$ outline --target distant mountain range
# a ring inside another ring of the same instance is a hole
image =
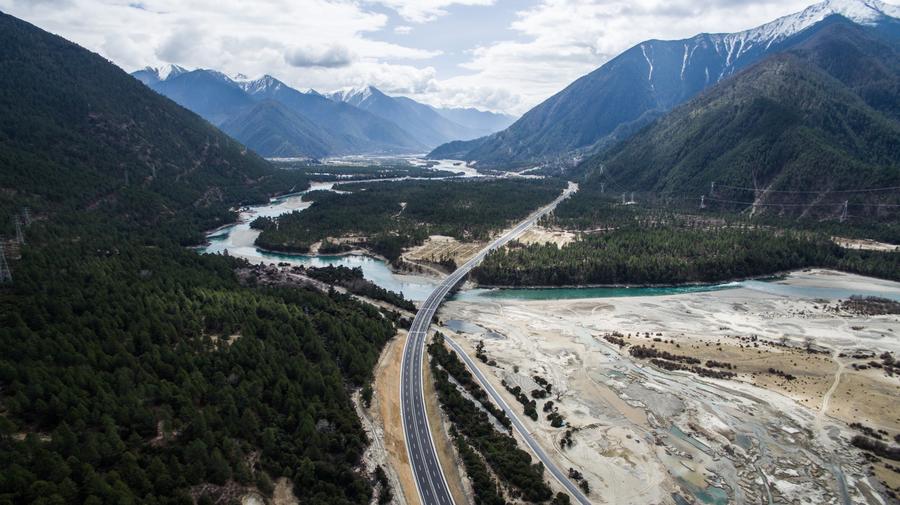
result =
[[[341,92],[326,96],[312,90],[305,92],[295,89],[268,75],[252,81],[243,77],[232,78],[213,70],[188,70],[175,65],[160,69],[148,68],[131,74],[148,86],[200,115],[261,155],[271,157],[319,157],[351,154],[420,153],[450,139],[471,139],[506,126],[514,121],[512,117],[471,109],[437,109],[404,97],[391,97],[372,87]]]
[[[436,146],[451,140],[468,140],[479,137],[511,124],[512,118],[497,114],[469,109],[453,109],[447,110],[437,109],[405,97],[390,97],[371,85],[363,88],[347,89],[327,95],[331,100],[347,103],[400,125],[413,134],[419,142],[431,146]]]
[[[678,105],[768,56],[801,46],[815,32],[814,28],[837,14],[870,31],[894,38],[900,33],[897,19],[900,8],[872,0],[828,0],[754,29],[732,34],[701,34],[689,39],[670,41],[650,40],[636,45],[529,111],[506,130],[467,142],[453,142],[438,147],[429,156],[435,158],[452,158],[476,161],[482,165],[509,165],[551,161],[567,163],[589,154],[601,151],[632,135]]]

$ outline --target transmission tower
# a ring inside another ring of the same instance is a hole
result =
[[[21,245],[25,243],[24,236],[22,229],[22,224],[20,219],[18,215],[13,218],[16,234],[16,242]]]
[[[700,209],[704,209],[706,208],[705,201],[705,196],[701,195],[700,200]]]
[[[627,202],[626,199],[626,195],[624,192],[622,195],[622,203],[624,206]]]
[[[631,192],[631,197],[629,202],[630,204],[634,204],[636,203],[634,197],[634,192]]]
[[[710,196],[713,196],[715,193],[715,183],[713,180],[710,184]]]
[[[29,227],[32,222],[32,220],[29,207],[23,207],[22,210],[21,215],[22,213],[23,224],[27,227],[28,225]]]
[[[602,183],[601,181],[601,193],[602,195],[605,191],[605,183]]]
[[[842,223],[846,221],[848,216],[848,202],[846,199],[843,205],[842,212],[840,218],[840,222]]]
[[[0,284],[12,282],[12,274],[6,259],[4,247],[2,243],[0,243]]]

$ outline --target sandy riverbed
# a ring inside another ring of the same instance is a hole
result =
[[[484,369],[499,390],[501,380],[521,385],[526,392],[537,387],[530,377],[538,375],[551,381],[558,410],[575,429],[572,448],[558,448],[565,430],[552,428],[547,420],[527,421],[530,429],[562,468],[576,468],[588,477],[593,502],[622,504],[675,503],[673,492],[695,503],[882,503],[879,479],[870,476],[869,466],[848,442],[853,433],[846,422],[858,421],[893,435],[900,433],[900,415],[895,407],[900,396],[900,380],[876,369],[854,370],[852,354],[890,352],[900,357],[900,316],[860,316],[833,309],[837,301],[791,298],[744,288],[722,291],[665,296],[546,301],[489,300],[449,302],[440,312],[440,320],[460,319],[481,327],[453,336],[474,355],[474,346],[483,338],[487,355],[499,364]],[[622,333],[630,346],[641,344],[676,353],[732,363],[738,375],[736,380],[703,379],[689,372],[667,372],[633,357],[601,336],[614,331]],[[782,284],[801,287],[900,291],[900,284],[826,271],[791,274]],[[892,487],[900,484],[878,464],[875,469]],[[768,372],[770,366],[796,377],[793,381]],[[508,395],[510,405],[520,406]]]

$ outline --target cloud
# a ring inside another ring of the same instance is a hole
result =
[[[294,87],[327,90],[369,84],[436,105],[471,106],[521,114],[631,46],[643,40],[685,38],[704,31],[730,32],[747,29],[804,8],[811,0],[535,0],[498,3],[493,0],[261,0],[250,3],[243,0],[0,0],[0,9],[94,50],[128,70],[173,63],[190,68],[213,68],[230,75],[242,73],[252,77],[270,73]],[[470,31],[472,10],[454,10],[454,6],[485,6],[477,21],[479,30]],[[418,26],[443,16],[439,23]]]
[[[156,49],[156,56],[163,61],[176,63],[189,60],[192,54],[196,52],[198,48],[203,46],[204,40],[204,34],[195,26],[178,27],[178,29],[163,39]],[[108,44],[103,46],[108,49]]]
[[[349,49],[342,45],[336,44],[332,44],[327,46],[313,47],[308,46],[291,48],[285,54],[285,61],[292,66],[297,67],[318,67],[333,68],[344,67],[350,65],[354,59]]]
[[[402,17],[411,22],[418,23],[422,23],[435,20],[439,17],[447,14],[446,8],[453,5],[486,6],[493,5],[496,0],[372,0],[394,10]]]

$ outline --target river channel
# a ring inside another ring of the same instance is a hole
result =
[[[208,234],[208,244],[200,250],[205,253],[218,254],[227,251],[230,255],[244,258],[254,264],[282,263],[315,267],[331,265],[361,268],[365,278],[386,289],[402,293],[408,300],[423,301],[439,283],[437,278],[396,273],[381,259],[364,255],[308,255],[270,252],[259,249],[253,244],[260,232],[250,228],[250,224],[256,217],[273,217],[308,208],[312,203],[304,200],[305,193],[317,190],[332,190],[335,182],[314,182],[307,191],[275,198],[265,205],[250,207],[241,212],[237,223],[218,229]],[[853,290],[794,286],[780,283],[775,279],[753,280],[716,284],[662,287],[616,287],[477,289],[463,290],[454,296],[460,300],[496,299],[545,300],[669,295],[746,288],[778,296],[827,299],[847,298],[852,295],[879,296],[900,301],[900,290],[884,290],[883,286]],[[453,160],[441,160],[433,169],[464,172],[463,177],[477,176],[475,171]]]

